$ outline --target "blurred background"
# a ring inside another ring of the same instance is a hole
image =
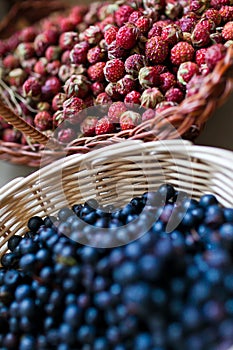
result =
[[[203,131],[200,136],[196,141],[197,144],[219,147],[231,150],[233,151],[233,93],[228,102],[215,112],[213,116],[206,125]],[[35,170],[24,166],[18,166],[12,165],[8,163],[0,161],[0,187],[7,183],[9,181],[16,177],[26,176]],[[0,0],[0,19],[4,18],[4,17],[13,5],[16,3],[22,2],[24,0]],[[74,4],[81,3],[82,0],[64,0]],[[92,1],[88,0],[83,0],[86,3]],[[33,1],[31,1],[32,7],[33,5]]]

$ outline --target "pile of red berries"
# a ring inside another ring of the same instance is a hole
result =
[[[43,132],[53,132],[62,123],[64,128],[58,132],[58,139],[63,142],[68,142],[76,136],[93,136],[105,133],[111,133],[132,128],[143,120],[153,118],[158,112],[181,103],[183,99],[196,93],[202,84],[204,77],[210,73],[218,62],[225,56],[227,49],[233,42],[233,6],[231,0],[155,0],[124,0],[111,3],[94,3],[89,6],[75,6],[67,14],[52,16],[42,21],[39,25],[26,28],[16,33],[7,40],[0,42],[0,88],[2,96],[11,105],[18,101],[17,110],[27,121]],[[0,118],[0,137],[5,141],[26,143],[25,138]],[[152,110],[143,119],[138,117],[131,123],[125,123],[122,116],[132,103]],[[119,102],[111,111],[97,118],[79,112],[89,107],[112,103]],[[69,125],[78,125],[75,132]]]

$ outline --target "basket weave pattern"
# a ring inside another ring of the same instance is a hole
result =
[[[16,233],[23,235],[29,218],[35,215],[43,216],[56,214],[58,210],[67,205],[71,206],[77,203],[82,203],[91,198],[95,198],[100,204],[105,205],[118,202],[125,205],[134,196],[138,196],[149,190],[154,191],[164,182],[172,184],[176,188],[187,192],[195,198],[199,198],[203,193],[212,193],[216,195],[220,203],[225,206],[233,206],[233,152],[208,147],[194,146],[189,142],[171,141],[151,142],[146,144],[141,141],[128,141],[118,145],[109,146],[100,150],[95,150],[85,155],[72,155],[56,162],[52,166],[47,166],[25,178],[14,180],[0,190],[1,215],[0,222],[0,255],[6,251],[6,244],[9,238]]]

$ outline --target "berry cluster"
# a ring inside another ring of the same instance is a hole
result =
[[[58,135],[59,141],[67,143],[81,134],[85,136],[90,136],[119,131],[110,126],[102,133],[102,128],[96,127],[96,120],[84,114],[76,118],[80,111],[91,106],[119,102],[132,103],[155,109],[158,103],[162,103],[162,109],[179,104],[185,97],[195,94],[203,82],[204,77],[212,71],[215,66],[224,56],[233,39],[233,6],[230,0],[219,1],[189,0],[191,1],[159,0],[155,2],[148,0],[125,0],[115,3],[93,3],[89,7],[81,6],[74,7],[65,15],[53,16],[41,22],[40,25],[26,28],[14,34],[10,39],[0,42],[0,74],[2,81],[0,85],[4,99],[11,104],[16,100],[18,101],[17,110],[30,123],[43,132],[51,132],[63,122],[63,128]],[[26,143],[24,137],[0,119],[1,138],[5,141]],[[69,124],[75,124],[79,127],[73,133]],[[91,131],[86,131],[86,124],[91,124]],[[88,117],[83,127],[79,128],[80,123]],[[109,123],[104,115],[104,124]],[[16,96],[12,102],[12,93]]]
[[[111,206],[101,208],[95,200],[91,199],[83,205],[75,205],[72,209],[64,208],[60,210],[57,217],[31,218],[28,223],[28,231],[23,238],[16,234],[8,240],[9,253],[2,256],[0,274],[0,348],[5,350],[76,350],[187,350],[227,350],[233,342],[233,209],[221,207],[213,195],[203,195],[199,202],[190,198],[185,192],[176,192],[171,185],[162,185],[157,192],[150,192],[133,199],[124,208],[116,210]],[[135,221],[139,217],[139,223],[134,225],[134,231],[142,229],[150,221],[151,225],[147,233],[128,244],[112,249],[94,248],[77,243],[81,231],[87,223],[96,229],[103,227],[118,228],[119,238],[123,240],[120,226]],[[166,224],[179,217],[177,227],[170,233],[166,233]],[[158,218],[155,222],[155,212]]]

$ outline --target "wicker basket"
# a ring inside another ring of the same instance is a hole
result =
[[[204,79],[202,87],[197,94],[186,99],[178,106],[170,108],[158,115],[153,119],[143,123],[134,129],[114,134],[97,136],[93,138],[80,138],[68,145],[63,152],[54,152],[54,146],[51,151],[46,151],[46,162],[49,163],[58,158],[63,154],[80,153],[86,153],[93,149],[96,145],[103,146],[110,145],[114,143],[118,143],[126,139],[148,141],[168,139],[175,139],[178,135],[188,140],[194,140],[199,134],[207,121],[218,107],[222,105],[229,97],[233,90],[233,47],[229,47],[226,55],[224,59],[218,63],[213,72]],[[44,148],[48,141],[47,137],[34,128],[29,126],[23,119],[14,114],[1,103],[0,106],[0,114],[10,123],[37,142],[33,149],[28,145],[24,145],[6,142],[0,140],[0,159],[9,161],[13,163],[35,167],[39,167]],[[9,16],[0,27],[0,37],[5,37],[8,32],[9,24],[14,23],[15,18],[21,18],[18,14],[23,12],[27,19],[31,17],[34,22],[37,18],[33,17],[39,12],[41,18],[56,10],[63,9],[67,6],[55,1],[48,2],[39,0],[33,2],[33,9],[31,6],[31,2],[25,1],[22,8],[19,6],[13,10]],[[173,125],[177,132],[166,126]],[[22,20],[20,24],[15,29],[22,26]],[[41,9],[43,4],[43,12]],[[40,11],[36,11],[37,7]]]
[[[67,205],[71,206],[77,203],[82,203],[91,198],[95,198],[102,205],[113,204],[122,206],[129,202],[132,198],[149,190],[156,190],[163,182],[173,184],[176,189],[186,191],[194,198],[198,198],[204,193],[212,193],[216,195],[220,203],[224,206],[233,206],[233,152],[208,147],[194,146],[188,141],[169,140],[161,142],[151,142],[146,144],[141,141],[127,141],[119,145],[112,145],[100,150],[95,150],[85,155],[72,155],[56,162],[52,166],[47,166],[25,178],[15,179],[0,190],[1,215],[0,222],[0,256],[6,251],[8,239],[16,233],[24,235],[27,222],[31,216],[38,215],[42,217],[56,214],[58,210]]]

